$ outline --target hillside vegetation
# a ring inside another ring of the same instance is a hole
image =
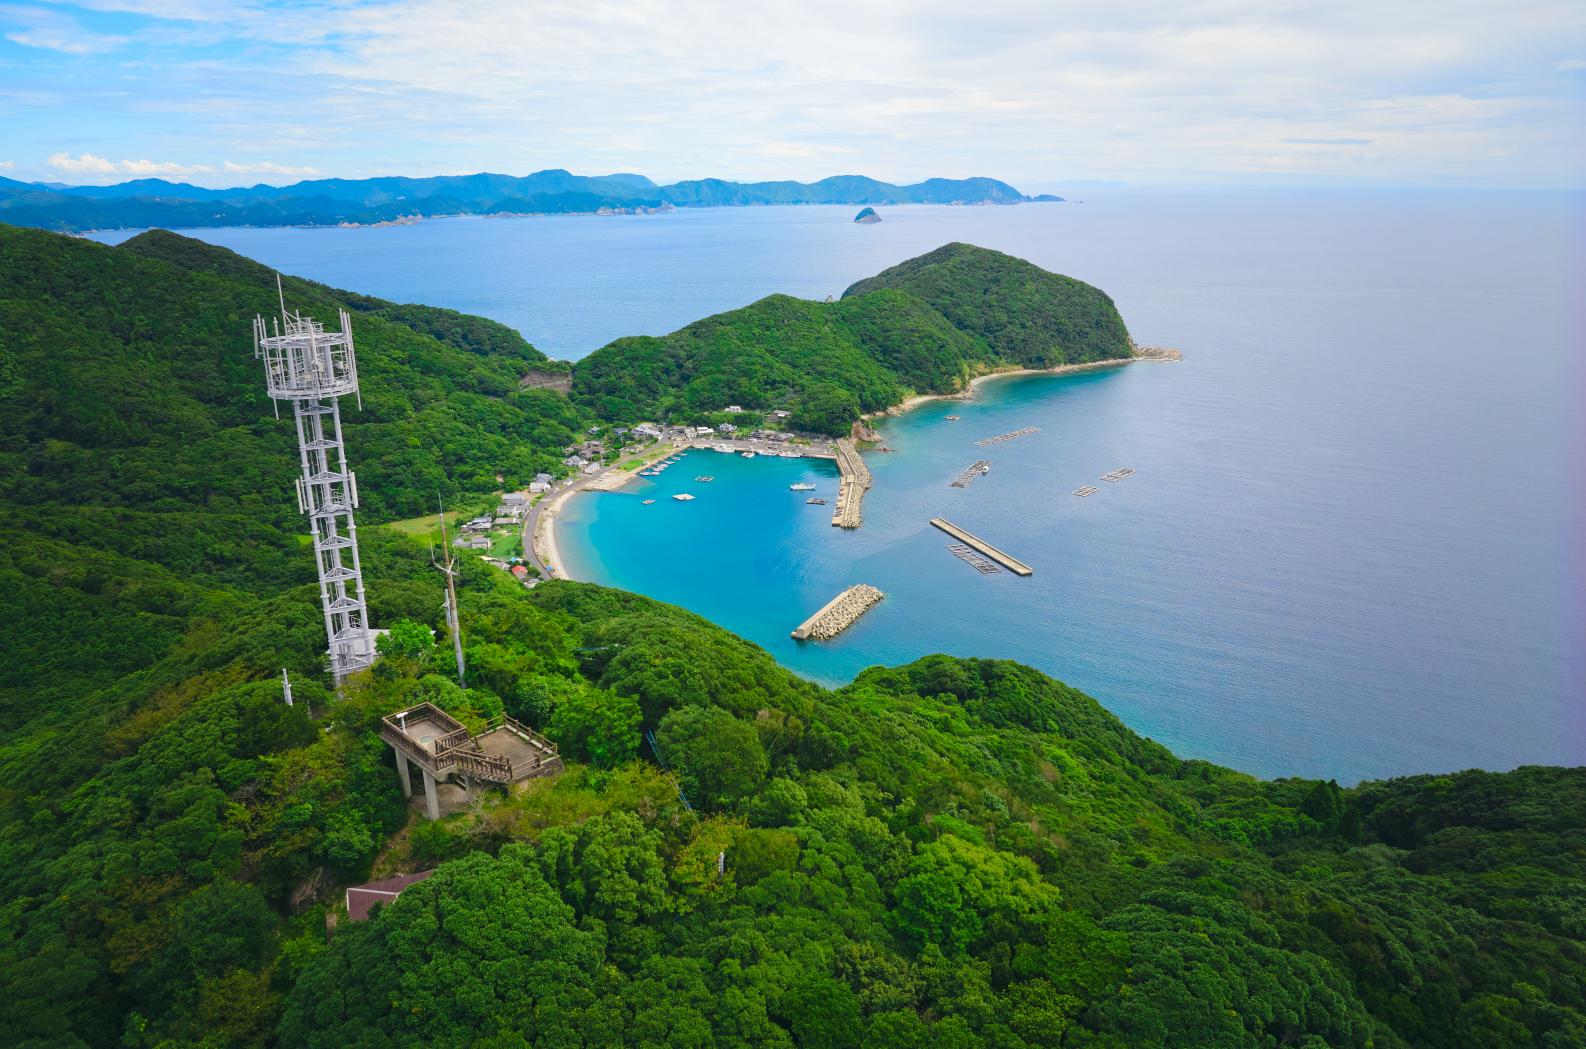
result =
[[[529,591],[474,559],[464,560],[458,589],[472,690],[450,679],[438,580],[424,546],[388,528],[359,532],[375,623],[396,628],[381,660],[334,700],[318,667],[325,641],[308,557],[288,495],[297,457],[255,382],[247,322],[275,296],[237,257],[161,236],[118,250],[0,228],[0,415],[5,431],[5,730],[0,742],[0,1042],[27,1049],[275,1047],[1109,1047],[1568,1047],[1586,1044],[1586,770],[1543,768],[1414,777],[1344,789],[1317,780],[1264,781],[1176,755],[1131,731],[1091,698],[1014,662],[932,656],[828,690],[788,673],[759,648],[684,610],[602,587],[555,581]],[[368,419],[348,435],[356,460],[397,447],[385,473],[365,469],[365,498],[389,514],[428,504],[416,459],[460,489],[488,470],[470,456],[534,459],[538,427],[562,427],[566,401],[495,390],[531,353],[493,325],[288,282],[294,303],[356,308]],[[472,724],[506,711],[557,739],[569,771],[432,824],[411,817],[375,723],[423,699]],[[348,883],[431,866],[437,872],[362,923],[325,931]],[[292,671],[298,705],[281,704],[280,667]]]
[[[736,404],[751,410],[790,407],[797,427],[832,434],[845,433],[861,412],[881,411],[915,393],[957,392],[975,374],[1001,367],[1041,368],[1130,357],[1132,348],[1126,328],[1111,299],[1097,288],[992,250],[954,242],[852,286],[838,302],[822,303],[775,294],[744,308],[706,318],[666,336],[619,339],[576,363],[572,396],[607,419],[626,421],[658,417],[686,420]]]

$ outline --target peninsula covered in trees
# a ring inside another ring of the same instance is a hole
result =
[[[521,176],[485,173],[457,176],[309,180],[282,187],[262,185],[219,190],[150,178],[107,186],[75,186],[26,182],[0,177],[0,222],[63,231],[148,227],[197,228],[203,227],[374,224],[414,218],[459,215],[643,212],[670,208],[810,204],[909,204],[976,205],[1062,200],[1052,195],[1028,196],[994,178],[930,179],[912,185],[896,185],[857,175],[836,176],[809,183],[786,181],[743,183],[710,178],[659,185],[643,175],[578,176],[558,168]]]
[[[918,393],[957,393],[976,375],[1007,368],[1039,369],[1130,359],[1134,347],[1112,299],[1098,288],[996,251],[954,242],[852,285],[837,302],[823,303],[776,294],[740,309],[706,318],[666,336],[620,338],[575,364],[572,397],[603,417],[616,420],[678,416],[685,419],[735,404],[755,410],[789,407],[796,428],[842,435],[861,414],[882,411]]]
[[[1586,1043],[1586,770],[1553,768],[1416,776],[1343,788],[1326,780],[1261,780],[1173,753],[1128,729],[1092,698],[1012,662],[932,656],[828,690],[783,670],[761,649],[684,610],[593,585],[551,581],[530,591],[468,558],[457,585],[472,688],[448,677],[439,584],[424,543],[377,523],[428,510],[438,488],[449,496],[518,484],[588,423],[589,404],[517,385],[518,374],[557,367],[500,324],[287,279],[287,301],[308,311],[353,310],[366,396],[347,433],[362,472],[364,562],[375,623],[396,628],[381,660],[335,700],[322,677],[323,627],[292,491],[292,437],[271,416],[249,345],[248,319],[277,308],[272,274],[233,253],[162,233],[114,247],[0,226],[0,579],[7,650],[0,709],[0,1032],[24,1049],[404,1046],[973,1047],[1569,1047]],[[503,711],[556,739],[568,771],[432,823],[411,819],[376,723],[426,699],[470,726]],[[958,281],[1003,258],[955,247],[879,274],[818,316],[845,326],[866,309],[909,318],[962,363],[1034,352],[1053,317],[1026,316],[1019,305],[1101,293],[1031,278],[993,295]],[[436,871],[364,922],[326,930],[348,884],[422,868]],[[1123,332],[1109,321],[1089,333],[1101,353]],[[294,677],[296,706],[282,704],[281,667]]]

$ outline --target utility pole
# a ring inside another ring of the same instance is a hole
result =
[[[444,504],[441,503],[440,521],[442,533],[442,555],[445,560],[437,560],[432,553],[432,564],[445,576],[446,582],[445,608],[448,626],[452,638],[459,685],[466,689],[465,664],[462,645],[455,586],[456,568],[446,530]]]

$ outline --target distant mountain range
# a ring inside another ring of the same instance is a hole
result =
[[[318,179],[281,187],[262,185],[217,190],[159,179],[140,179],[109,186],[71,186],[0,179],[0,222],[67,232],[113,228],[321,225],[381,223],[406,218],[464,214],[630,212],[679,207],[803,204],[1001,204],[1062,200],[1052,195],[1028,196],[994,178],[932,179],[904,187],[861,176],[835,176],[811,183],[788,181],[740,183],[714,179],[692,180],[661,186],[641,175],[621,173],[601,176],[578,176],[558,168],[520,177],[487,173],[421,178]]]

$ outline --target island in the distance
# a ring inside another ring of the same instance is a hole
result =
[[[882,221],[879,215],[873,207],[866,206],[854,217],[853,222],[857,224],[871,224],[878,223]]]
[[[0,178],[0,222],[66,232],[154,227],[203,228],[234,226],[364,226],[431,217],[462,215],[511,216],[542,214],[640,214],[676,208],[800,204],[892,204],[999,205],[1062,200],[1050,194],[1028,196],[998,179],[979,177],[959,179],[932,178],[912,185],[896,185],[857,175],[834,176],[810,183],[783,181],[744,183],[705,178],[661,185],[637,173],[583,176],[552,168],[522,177],[489,173],[455,176],[309,180],[282,187],[263,185],[215,189],[151,178],[104,186],[72,186]]]

